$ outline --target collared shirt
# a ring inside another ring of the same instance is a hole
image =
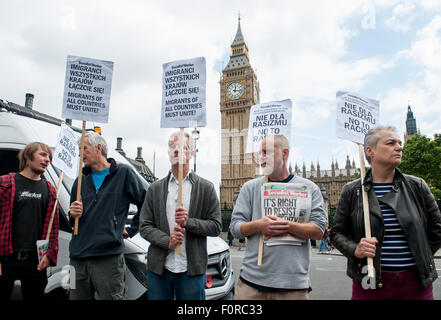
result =
[[[167,218],[171,234],[176,226],[175,216],[175,212],[177,207],[178,193],[178,182],[176,178],[171,173],[168,188],[168,192],[166,206],[166,210]],[[176,273],[187,272],[186,236],[184,233],[184,239],[181,245],[181,250],[180,255],[176,255],[176,250],[170,251],[166,258],[165,267],[171,272]],[[189,179],[189,174],[183,179],[182,192],[182,202],[184,208],[189,209],[190,199],[192,187],[191,183]]]

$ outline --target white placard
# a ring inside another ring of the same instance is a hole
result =
[[[258,152],[260,147],[261,141],[266,137],[272,135],[284,135],[291,143],[291,127],[292,107],[292,103],[290,99],[280,101],[276,101],[255,105],[251,107],[249,120],[247,144],[247,153]]]
[[[62,110],[62,118],[104,123],[108,123],[113,67],[113,62],[69,55],[67,59],[65,79],[65,86]]]
[[[192,59],[175,61],[163,64],[163,87],[161,115],[161,128],[175,128],[206,127],[206,64],[204,56]]]
[[[76,178],[78,173],[79,158],[79,154],[78,139],[74,132],[70,127],[63,123],[61,126],[61,130],[59,134],[57,144],[53,156],[52,164],[67,175],[72,178]]]
[[[357,94],[348,92],[343,92],[339,91],[336,95],[337,103],[337,120],[336,133],[339,138],[352,141],[359,144],[364,144],[364,137],[369,130],[375,126],[379,125],[379,101],[361,96]]]

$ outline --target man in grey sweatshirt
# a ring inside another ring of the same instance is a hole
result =
[[[266,177],[256,178],[244,184],[237,199],[232,215],[231,230],[236,238],[247,237],[248,242],[244,256],[240,277],[236,286],[235,299],[239,300],[246,299],[289,299],[308,299],[308,294],[310,290],[310,279],[309,275],[311,250],[310,239],[320,240],[327,224],[327,214],[323,208],[323,198],[317,185],[306,179],[290,174],[287,168],[287,164],[289,156],[289,144],[287,139],[279,134],[265,138],[262,142],[260,149],[260,160],[263,171],[269,182],[292,183],[303,186],[310,191],[311,199],[311,208],[309,221],[304,223],[284,220],[275,216],[266,216],[262,214],[261,191]],[[288,234],[296,238],[304,240],[296,245],[264,245],[263,251],[262,264],[258,265],[259,238],[262,233],[266,241],[270,238]],[[304,211],[309,208],[299,208]]]

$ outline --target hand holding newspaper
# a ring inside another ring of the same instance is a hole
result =
[[[295,222],[308,222],[310,217],[312,200],[311,199],[311,195],[312,193],[309,187],[303,184],[295,183],[265,183],[262,188],[262,215],[269,216],[275,216],[284,220]],[[266,246],[283,245],[302,245],[306,240],[297,238],[287,234],[286,236],[272,237],[265,241]]]

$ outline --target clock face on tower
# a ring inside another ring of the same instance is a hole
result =
[[[239,82],[234,82],[230,84],[229,84],[226,91],[227,96],[231,99],[237,99],[243,95],[244,89],[243,85]]]

